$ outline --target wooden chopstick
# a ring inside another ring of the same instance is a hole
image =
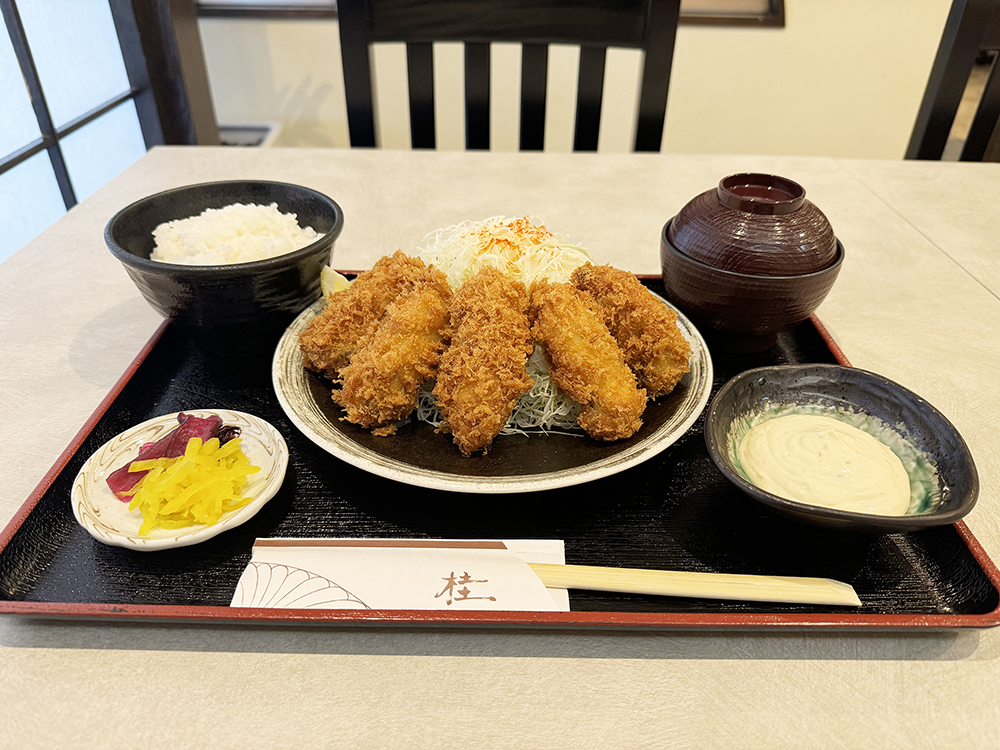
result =
[[[831,579],[818,578],[709,573],[535,563],[527,563],[547,587],[700,598],[789,603],[822,604],[859,607],[862,603],[851,585]]]

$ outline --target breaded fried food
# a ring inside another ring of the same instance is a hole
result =
[[[632,274],[609,265],[597,266],[588,263],[576,269],[571,276],[571,282],[579,289],[589,294],[600,307],[606,326],[624,353],[626,361],[636,375],[639,384],[646,389],[649,398],[654,399],[671,392],[689,368],[691,347],[678,328],[676,312],[654,297]]]
[[[526,372],[526,362],[534,348],[527,315],[529,299],[524,283],[491,266],[485,266],[459,288],[452,302],[451,317],[452,339],[442,356],[433,395],[445,421],[441,429],[452,432],[454,442],[465,456],[487,448],[507,422],[520,396],[531,389],[533,382]]]
[[[429,266],[412,288],[389,305],[383,318],[361,338],[347,365],[340,370],[339,389],[333,390],[333,400],[344,408],[347,420],[373,430],[378,436],[395,433],[395,423],[409,415],[416,406],[421,385],[435,375],[447,333],[451,288],[442,272]]]
[[[529,315],[533,320],[532,333],[545,349],[550,368],[549,374],[553,382],[583,407],[577,422],[592,438],[603,440],[615,440],[630,437],[640,428],[646,401],[646,390],[637,387],[635,376],[625,362],[624,354],[609,332],[593,299],[570,284],[539,281],[532,286]]]
[[[359,274],[349,287],[330,296],[323,311],[313,319],[301,333],[299,341],[305,367],[333,379],[337,378],[341,369],[347,365],[353,352],[368,329],[381,320],[392,302],[412,289],[417,281],[424,277],[428,268],[423,261],[398,251],[391,256],[383,256],[369,271]]]

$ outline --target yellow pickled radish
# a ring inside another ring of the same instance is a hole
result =
[[[199,438],[191,438],[181,456],[132,462],[128,471],[147,471],[142,479],[131,491],[130,510],[139,510],[144,518],[139,532],[142,537],[156,528],[175,529],[197,524],[214,525],[227,513],[251,502],[253,497],[242,497],[242,491],[249,475],[259,472],[261,467],[251,465],[248,458],[242,451],[240,438],[236,438],[221,446],[217,437],[204,442]]]

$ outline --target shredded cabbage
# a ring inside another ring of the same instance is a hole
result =
[[[528,217],[508,220],[501,216],[477,222],[468,221],[430,233],[425,239],[426,245],[418,250],[418,257],[444,272],[455,290],[484,265],[493,265],[529,286],[533,281],[543,278],[559,282],[568,281],[573,270],[591,260],[586,250],[567,241],[565,237],[549,232],[536,217]],[[583,435],[576,422],[581,406],[557,389],[548,374],[548,364],[541,346],[537,345],[526,365],[527,372],[534,382],[532,389],[520,398],[510,418],[499,434],[558,433]],[[432,394],[433,382],[424,386],[419,395],[415,418],[437,428],[444,423]]]
[[[566,238],[549,232],[535,216],[509,220],[500,216],[477,222],[466,221],[451,227],[440,229],[427,235],[424,247],[418,248],[417,256],[444,272],[452,286],[456,289],[484,265],[491,265],[505,271],[528,286],[537,279],[546,278],[552,281],[567,281],[573,270],[591,260],[586,250],[568,242]]]
[[[534,382],[533,387],[520,398],[507,423],[500,431],[501,435],[521,434],[526,435],[532,432],[568,434],[578,436],[582,434],[576,422],[581,406],[559,390],[548,376],[548,364],[541,346],[536,344],[534,351],[526,364],[527,372]],[[418,403],[415,413],[415,418],[437,428],[445,423],[432,393],[434,382],[425,383],[418,396]]]

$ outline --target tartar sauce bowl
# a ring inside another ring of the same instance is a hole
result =
[[[966,443],[952,423],[926,400],[900,385],[877,374],[857,368],[827,364],[767,366],[748,370],[725,383],[712,401],[706,414],[705,437],[710,457],[726,478],[744,493],[776,512],[805,522],[843,530],[897,533],[954,523],[970,512],[977,501],[979,490],[978,472]],[[803,406],[855,424],[878,437],[901,458],[910,478],[915,498],[904,515],[890,516],[825,507],[786,499],[753,485],[739,464],[738,446],[749,430],[759,422]]]

